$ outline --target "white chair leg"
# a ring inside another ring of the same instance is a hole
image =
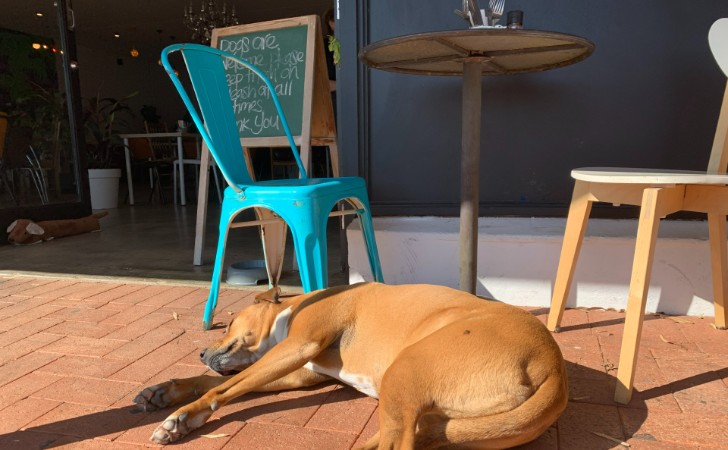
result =
[[[178,161],[174,161],[173,164],[173,171],[172,169],[173,175],[173,204],[177,206],[178,193],[177,188],[178,190],[177,173],[178,165]]]

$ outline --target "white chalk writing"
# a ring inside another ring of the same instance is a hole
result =
[[[282,30],[254,33],[238,36],[232,36],[221,39],[219,45],[220,49],[245,59],[262,71],[270,80],[292,128],[291,117],[300,117],[300,113],[289,114],[294,107],[301,112],[306,59],[305,48],[305,27],[301,27],[303,41],[293,40],[298,48],[292,48],[291,44],[283,45],[280,37]],[[240,136],[278,136],[283,135],[282,125],[266,85],[257,75],[247,68],[228,59],[225,63],[228,84],[236,116]]]

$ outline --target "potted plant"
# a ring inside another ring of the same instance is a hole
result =
[[[87,159],[92,209],[101,209],[114,208],[118,206],[118,192],[121,169],[112,167],[115,156],[119,155],[123,149],[123,142],[119,134],[125,129],[127,124],[126,120],[132,113],[127,101],[139,92],[134,92],[120,99],[99,96],[84,99],[84,111],[83,116],[87,147]]]

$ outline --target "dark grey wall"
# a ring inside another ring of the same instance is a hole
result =
[[[582,0],[506,0],[506,9],[523,9],[525,28],[571,33],[594,41],[596,49],[591,57],[572,66],[541,73],[483,78],[483,100],[480,215],[564,216],[573,184],[568,172],[573,168],[587,166],[618,166],[705,169],[726,79],[711,57],[707,42],[708,29],[717,18],[728,16],[728,2],[711,0],[586,1]],[[431,77],[391,73],[365,68],[355,57],[360,48],[379,40],[412,33],[466,28],[465,22],[452,13],[461,6],[461,0],[341,0],[337,32],[342,42],[343,55],[338,74],[339,132],[344,173],[366,176],[375,215],[457,215],[459,210],[459,179],[461,79],[456,77]]]

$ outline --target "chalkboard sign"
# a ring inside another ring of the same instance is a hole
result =
[[[307,16],[213,29],[211,45],[246,59],[257,66],[271,79],[277,91],[306,171],[310,174],[311,145],[328,146],[333,177],[339,177],[339,164],[336,134],[323,41],[318,16]],[[257,77],[231,67],[228,73],[230,92],[235,106],[242,147],[247,159],[250,155],[248,149],[259,147],[280,147],[289,145],[273,104],[260,90],[262,84]],[[201,170],[200,176],[194,258],[195,265],[201,264],[208,189],[208,170]],[[267,267],[280,269],[283,259],[287,229],[268,226],[266,237],[263,241]],[[202,167],[209,167],[209,150],[203,145],[201,160]],[[258,209],[257,214],[265,214],[266,209]],[[271,276],[277,280],[279,272]],[[259,215],[263,220],[271,217]]]
[[[217,48],[245,59],[263,71],[272,81],[293,135],[301,135],[306,68],[306,50],[308,27],[304,26],[276,29],[219,37]],[[268,89],[260,78],[256,76],[248,69],[239,65],[230,64],[226,69],[231,94],[241,137],[263,137],[284,136],[284,131]]]
[[[336,143],[336,130],[330,93],[324,45],[318,16],[311,15],[214,29],[212,35],[212,46],[245,59],[255,65],[269,77],[274,85],[305,168],[309,172],[311,145],[328,146],[334,177],[339,175],[338,149]],[[289,145],[276,110],[261,79],[243,68],[237,68],[231,63],[227,69],[230,89],[243,148],[276,147]]]

